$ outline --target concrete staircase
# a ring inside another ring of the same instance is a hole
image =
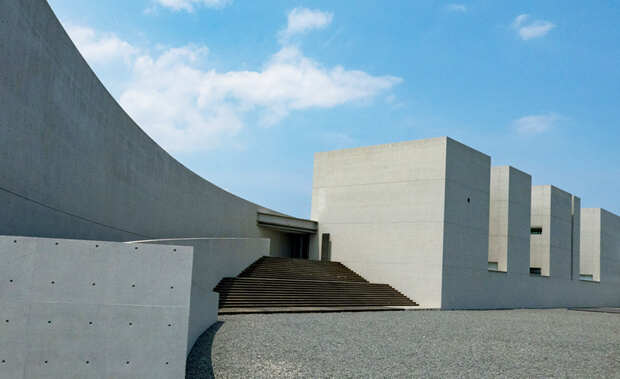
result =
[[[223,278],[213,290],[220,294],[219,301],[220,314],[243,313],[320,312],[337,311],[397,310],[418,305],[388,285],[370,283],[366,280],[339,262],[325,262],[288,258],[262,257],[247,268],[236,278]]]

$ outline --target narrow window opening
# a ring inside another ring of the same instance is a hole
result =
[[[582,281],[594,281],[593,275],[584,274],[580,274],[579,279]]]
[[[531,235],[541,235],[542,233],[542,227],[531,227]]]
[[[499,271],[498,268],[498,262],[488,262],[488,271]]]
[[[530,267],[530,274],[533,275],[542,275],[542,273],[541,268],[535,267]]]

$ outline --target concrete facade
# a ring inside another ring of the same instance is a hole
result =
[[[465,248],[486,264],[488,246],[489,178],[490,158],[448,138],[431,139],[321,153],[315,154],[312,212],[311,218],[319,221],[319,235],[329,234],[331,239],[331,260],[340,261],[371,281],[385,282],[388,277],[391,285],[401,292],[427,307],[440,307],[442,299],[442,277],[451,275],[449,267],[466,269],[474,263],[460,259]],[[444,240],[447,234],[455,238]]]
[[[0,149],[3,158],[0,173],[0,234],[57,238],[120,241],[151,239],[204,237],[221,238],[270,238],[273,255],[290,256],[297,236],[282,230],[259,226],[257,222],[257,212],[286,216],[242,199],[208,182],[186,168],[161,148],[136,125],[107,91],[82,57],[44,0],[5,0],[0,3],[0,54],[2,61],[0,69]]]
[[[494,269],[498,271],[507,272],[509,266],[511,271],[529,273],[529,266],[525,260],[530,254],[530,228],[531,206],[530,202],[531,196],[531,176],[510,166],[491,167],[489,242],[489,270]]]
[[[490,157],[448,138],[431,139],[320,153],[315,155],[312,218],[319,221],[319,242],[330,246],[319,248],[321,254],[328,253],[330,260],[341,261],[362,275],[374,281],[386,282],[416,301],[424,308],[467,309],[620,306],[620,268],[618,264],[618,217],[613,215],[588,238],[581,237],[592,228],[588,225],[581,231],[580,198],[551,186],[531,186],[531,176],[508,166],[490,168]],[[580,238],[586,243],[603,246],[609,267],[607,279],[593,284],[579,279],[580,255]],[[540,274],[530,274],[530,268],[540,268]],[[595,237],[601,242],[591,243]]]

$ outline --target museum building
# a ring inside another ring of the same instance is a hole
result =
[[[491,167],[491,157],[446,137],[317,153],[315,157],[310,220],[295,218],[246,201],[197,176],[173,158],[141,130],[111,96],[85,62],[45,0],[5,0],[0,3],[0,307],[0,377],[78,377],[101,376],[183,377],[187,355],[198,337],[217,320],[233,288],[249,281],[253,287],[276,292],[302,282],[296,294],[279,293],[273,303],[245,305],[277,312],[281,299],[313,298],[314,303],[289,303],[286,308],[381,309],[486,309],[620,306],[620,217],[600,208],[580,208],[580,198],[550,185],[532,186],[531,175],[509,166]],[[321,303],[321,298],[331,296],[343,304]]]

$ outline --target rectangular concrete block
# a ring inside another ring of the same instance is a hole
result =
[[[0,302],[3,320],[0,329],[0,353],[5,361],[0,367],[0,377],[47,377],[54,378],[77,377],[180,377],[184,376],[190,308],[190,292],[193,250],[189,247],[175,246],[133,245],[109,242],[0,236],[0,259],[2,268]]]

